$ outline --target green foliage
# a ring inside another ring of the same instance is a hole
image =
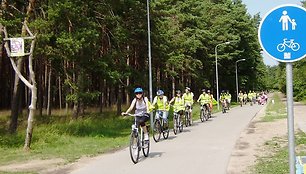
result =
[[[272,98],[270,99],[267,107],[265,116],[263,117],[262,121],[267,122],[275,121],[275,120],[279,119],[283,119],[287,117],[286,107],[284,103],[282,101],[280,97],[280,93],[274,93]],[[274,104],[273,105],[272,100],[274,100]]]

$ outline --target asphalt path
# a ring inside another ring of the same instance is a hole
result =
[[[166,141],[161,137],[161,141],[157,143],[151,138],[151,142],[150,153],[148,157],[144,157],[141,151],[139,163],[135,164],[131,161],[128,148],[112,153],[102,155],[91,160],[71,172],[71,174],[154,174],[158,173],[162,174],[166,173],[185,174],[196,174],[200,173],[207,174],[225,174],[231,153],[240,134],[247,126],[252,119],[264,106],[252,105],[254,106],[244,105],[246,106],[233,108],[224,114],[221,113],[213,114],[213,118],[203,123],[199,120],[194,122],[192,126],[187,128],[184,127],[184,132],[174,135],[172,129],[169,137]],[[197,115],[193,117],[198,117]]]

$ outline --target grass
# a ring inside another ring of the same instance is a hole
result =
[[[273,138],[272,140],[265,143],[265,151],[270,153],[265,156],[258,159],[256,165],[251,168],[251,172],[255,174],[288,174],[289,172],[289,162],[288,149],[286,137],[281,138],[277,137],[279,138]],[[305,149],[306,141],[306,134],[302,132],[299,132],[295,135],[296,139],[296,156],[305,156],[306,154],[306,147]]]
[[[132,122],[132,118],[124,119],[117,117],[106,118],[95,114],[86,115],[86,118],[74,121],[60,120],[54,116],[50,117],[50,119],[45,119],[44,123],[40,123],[41,120],[35,121],[37,122],[34,129],[32,143],[30,152],[25,152],[23,149],[25,134],[25,128],[21,127],[15,135],[6,134],[1,128],[0,137],[0,152],[1,156],[0,161],[0,165],[2,165],[36,159],[44,159],[61,158],[68,162],[71,162],[83,156],[92,156],[127,146],[130,130],[130,126]]]
[[[274,93],[271,99],[269,99],[268,105],[267,105],[265,117],[263,117],[262,121],[266,122],[270,122],[274,121],[278,119],[283,119],[287,117],[286,108],[285,104],[281,101],[281,98],[279,93]],[[274,100],[274,103],[272,103],[272,100]]]

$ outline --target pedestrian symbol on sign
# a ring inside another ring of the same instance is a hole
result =
[[[279,22],[282,22],[282,29],[283,31],[287,31],[289,27],[289,23],[288,22],[292,23],[291,24],[292,31],[293,30],[295,30],[297,25],[297,22],[296,24],[295,19],[292,19],[292,21],[289,15],[286,15],[289,13],[285,10],[281,13],[283,14],[280,19]]]

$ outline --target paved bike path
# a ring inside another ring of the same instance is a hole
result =
[[[165,140],[161,137],[161,141],[157,143],[151,138],[151,145],[149,157],[145,158],[141,152],[140,160],[137,164],[133,164],[129,155],[129,149],[127,148],[114,153],[106,154],[95,158],[79,168],[71,172],[71,174],[124,174],[154,174],[158,173],[193,174],[203,173],[212,174],[225,174],[231,153],[240,134],[250,121],[263,106],[254,105],[254,106],[244,105],[246,106],[233,108],[227,114],[218,113],[213,115],[213,118],[206,122],[195,121],[191,127],[185,128],[184,126],[184,131],[175,136],[171,130],[169,139]]]

